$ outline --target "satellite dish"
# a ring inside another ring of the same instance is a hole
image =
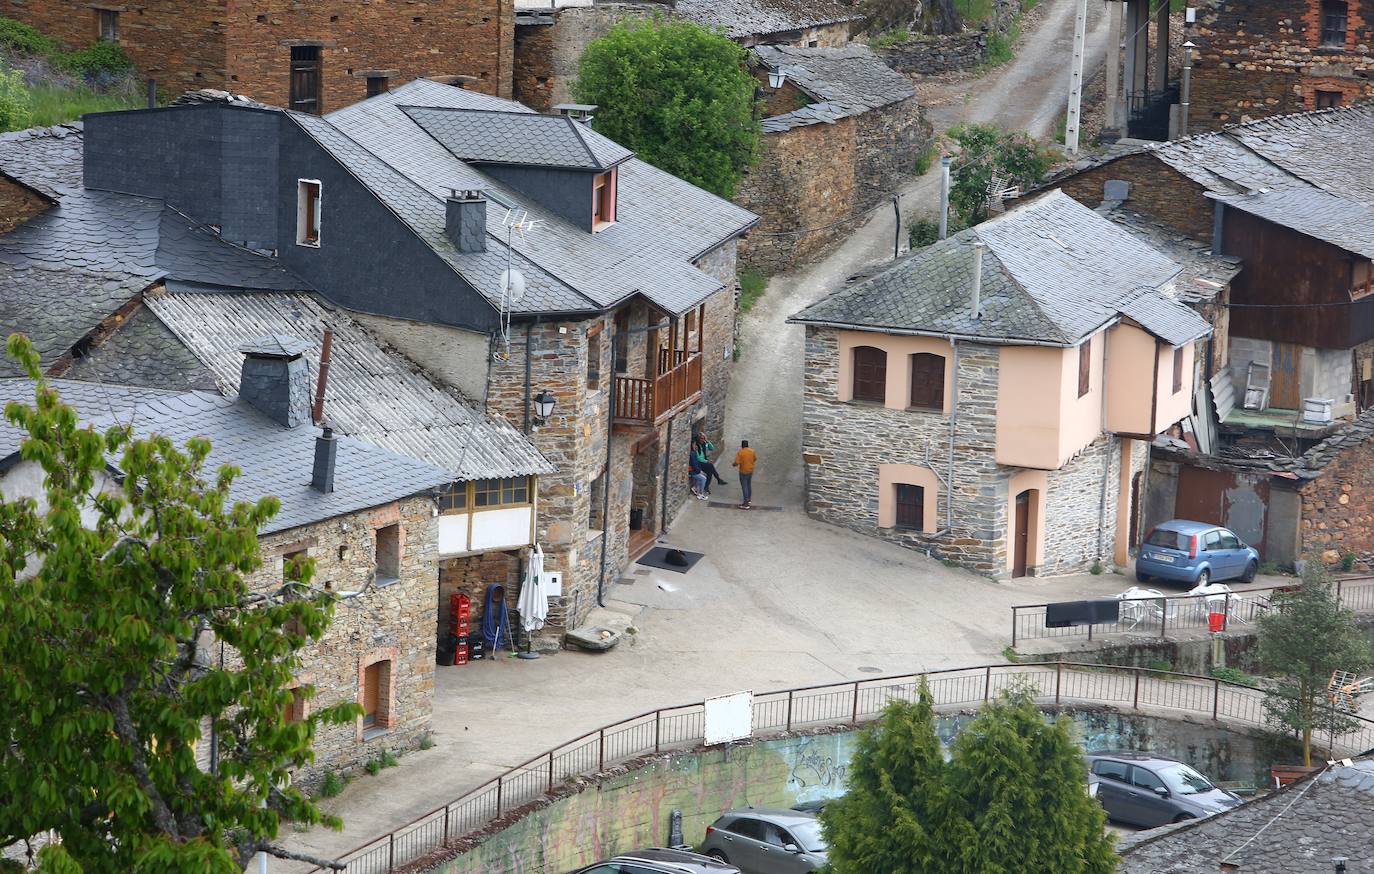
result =
[[[513,303],[519,302],[523,298],[526,288],[526,281],[522,272],[514,268],[501,271],[500,280],[503,298]]]

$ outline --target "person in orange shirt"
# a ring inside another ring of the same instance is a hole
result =
[[[750,447],[748,440],[741,440],[741,447],[737,452],[732,466],[738,468],[742,495],[741,509],[751,509],[752,477],[757,460],[756,451]]]

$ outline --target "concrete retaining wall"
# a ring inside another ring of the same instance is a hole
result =
[[[839,796],[845,791],[850,758],[856,747],[857,731],[763,740],[750,745],[666,755],[559,799],[494,834],[463,855],[426,870],[442,874],[554,874],[636,848],[667,843],[670,811],[682,811],[684,840],[699,844],[706,826],[728,808],[744,806],[790,806],[801,801]],[[1073,710],[1068,712],[1081,743],[1087,751],[1123,748],[1147,750],[1189,762],[1215,780],[1263,782],[1273,761],[1286,760],[1265,735],[1219,730],[1211,726],[1103,710]],[[973,714],[941,715],[937,730],[946,743],[975,718]]]

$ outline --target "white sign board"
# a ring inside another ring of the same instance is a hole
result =
[[[709,746],[747,739],[752,736],[752,691],[744,691],[733,694],[706,699],[704,703],[705,711],[705,743]]]

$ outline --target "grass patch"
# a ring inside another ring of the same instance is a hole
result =
[[[1235,683],[1255,688],[1259,687],[1259,679],[1237,668],[1231,667],[1217,667],[1210,670],[1210,676],[1228,682]]]
[[[954,6],[960,17],[968,24],[977,24],[991,17],[993,9],[993,0],[955,0]]]
[[[1145,665],[1148,670],[1157,671],[1173,671],[1173,665],[1171,661],[1167,660],[1152,660]]]
[[[319,791],[320,796],[326,798],[331,798],[336,796],[341,793],[347,782],[333,769],[329,769],[325,771]]]
[[[128,86],[107,91],[101,91],[84,84],[65,87],[57,84],[43,83],[29,87],[31,116],[29,126],[49,126],[77,119],[85,113],[111,111],[140,108],[146,105],[146,95],[131,81]]]
[[[975,70],[980,74],[1005,64],[1013,59],[1015,46],[1020,34],[1019,24],[1014,23],[1005,34],[991,34],[988,39],[984,60]]]
[[[1088,572],[1093,575],[1101,575],[1104,569],[1100,559],[1095,559]]]
[[[906,41],[912,36],[906,28],[897,28],[880,35],[870,40],[870,46],[875,49],[885,49]]]
[[[1286,572],[1284,568],[1278,561],[1270,560],[1266,560],[1261,563],[1259,567],[1259,573],[1267,575],[1279,575]]]
[[[397,757],[390,749],[383,749],[378,759],[381,763],[381,767],[385,768],[394,767],[400,763]]]
[[[963,566],[957,560],[949,559],[943,559],[941,563],[946,567],[951,568],[959,568]]]
[[[913,164],[913,170],[918,175],[923,175],[929,170],[939,153],[939,149],[935,143],[932,143],[925,151],[918,155]]]
[[[759,270],[745,270],[738,275],[740,290],[738,309],[741,314],[748,313],[763,295],[766,289],[768,280]]]
[[[431,734],[427,733],[421,737],[419,744],[419,750],[427,750],[432,748],[435,746],[435,742]]]
[[[1020,660],[1020,654],[1011,646],[1009,645],[1003,648],[1002,654],[1005,660],[1011,663],[1018,663]]]

